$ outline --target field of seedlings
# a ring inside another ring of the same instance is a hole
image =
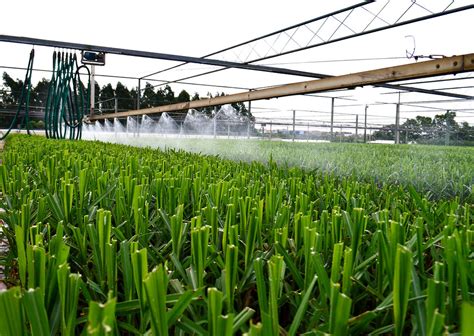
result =
[[[144,147],[159,148],[163,150],[170,149],[180,149],[191,152],[218,156],[236,161],[267,163],[271,161],[281,166],[302,168],[306,171],[316,170],[338,176],[351,176],[365,182],[374,182],[378,184],[396,184],[411,185],[431,199],[450,198],[454,197],[471,198],[466,201],[474,202],[472,191],[474,187],[474,147],[450,147],[444,146],[372,144],[340,143],[310,143],[300,142],[293,143],[278,141],[265,141],[250,139],[237,140],[233,139],[191,138],[155,138],[139,137],[133,139],[133,144]],[[109,140],[113,142],[127,144],[131,139],[116,137]]]
[[[472,192],[474,152],[471,148],[456,148],[322,144],[276,144],[263,141],[258,160],[229,152],[223,157],[193,153],[175,149],[160,150],[84,141],[63,141],[17,135],[7,140],[0,167],[2,238],[8,241],[9,249],[1,258],[8,290],[0,292],[0,335],[86,335],[380,335],[474,335],[474,201]],[[289,153],[297,157],[307,157],[307,164],[298,164]]]

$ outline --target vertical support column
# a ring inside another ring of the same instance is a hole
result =
[[[364,143],[368,142],[367,141],[367,114],[368,106],[366,103],[365,107],[364,120]]]
[[[116,97],[114,97],[114,110],[116,114],[118,111],[118,98]]]
[[[90,94],[90,117],[93,117],[95,112],[95,65],[91,65],[90,80],[91,85]]]
[[[295,121],[296,113],[294,109],[293,111],[293,126],[292,139],[293,143],[295,140]]]
[[[396,105],[396,110],[395,127],[395,144],[399,144],[400,142],[400,131],[399,127],[400,123],[399,124],[400,118],[400,105],[398,102]]]
[[[250,137],[250,119],[248,119],[247,122],[247,139],[251,138]]]
[[[356,114],[355,129],[355,142],[358,142],[358,114]]]
[[[450,110],[447,110],[446,114],[448,117],[446,119],[446,134],[445,145],[448,146],[450,145],[450,132],[449,115]]]
[[[138,79],[137,97],[137,104],[136,109],[138,110],[140,109],[140,105],[141,89],[141,79]]]
[[[331,113],[330,130],[330,140],[332,141],[334,138],[333,128],[334,124],[334,109],[335,97],[331,98]]]
[[[251,116],[251,101],[248,101],[248,115]],[[249,92],[253,91],[251,89],[250,88]]]
[[[309,142],[310,138],[310,124],[308,121],[307,130],[307,142]]]
[[[217,129],[216,125],[217,121],[216,116],[217,118],[217,107],[214,107],[214,111],[213,126],[213,135],[215,139],[217,134]]]

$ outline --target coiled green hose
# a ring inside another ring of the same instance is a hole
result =
[[[45,124],[45,133],[48,138],[52,138],[63,139],[68,138],[72,140],[81,138],[82,134],[82,122],[84,115],[89,111],[90,80],[86,89],[80,78],[79,71],[84,68],[89,72],[88,68],[84,65],[78,66],[77,58],[75,54],[54,51],[53,56],[53,71],[48,92],[44,118]]]

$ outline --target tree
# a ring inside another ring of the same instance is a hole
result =
[[[23,85],[23,81],[19,79],[15,80],[7,74],[9,73],[4,72],[2,77],[3,79],[3,84],[5,88],[2,93],[2,101],[5,108],[10,108],[15,107],[19,102],[20,97]]]
[[[31,103],[33,107],[40,108],[45,106],[47,100],[50,81],[44,78],[41,79],[32,90],[31,95]]]
[[[154,90],[154,87],[148,82],[147,82],[143,91],[140,102],[140,108],[149,108],[155,106],[156,102],[156,94]]]
[[[164,93],[164,104],[171,104],[175,103],[175,97],[174,93],[169,85],[166,85],[163,91]]]
[[[110,83],[106,84],[108,85],[103,86],[101,90],[100,89],[99,98],[100,104],[99,108],[100,108],[102,112],[110,112],[114,111],[115,107],[115,91]]]
[[[460,126],[458,132],[458,138],[456,138],[460,141],[466,142],[468,144],[474,145],[474,126],[470,126],[467,122],[463,122]]]
[[[117,99],[117,108],[119,111],[123,111],[130,110],[135,108],[134,103],[134,97],[132,97],[131,93],[126,86],[125,86],[119,81],[116,86],[115,91],[115,95]]]
[[[99,98],[100,96],[100,102],[103,102],[111,100],[114,98],[115,98],[115,91],[110,83],[106,84],[108,85],[103,86],[101,90],[100,91]]]
[[[442,144],[472,145],[474,141],[474,127],[469,126],[468,122],[464,122],[460,125],[455,121],[456,113],[452,111],[448,111],[444,114],[435,115],[434,119],[424,116],[417,116],[413,119],[408,119],[400,126],[400,130],[406,132],[408,141],[415,141],[419,143]],[[383,130],[374,131],[374,138],[379,139],[394,140],[394,135],[395,125],[386,125]],[[405,138],[401,137],[402,141]]]
[[[188,92],[184,90],[182,90],[179,94],[176,99],[176,102],[180,103],[183,102],[188,102],[192,99],[191,98]]]

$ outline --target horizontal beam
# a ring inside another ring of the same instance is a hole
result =
[[[0,42],[24,44],[76,50],[83,50],[128,56],[174,61],[207,65],[228,68],[232,68],[250,70],[280,74],[306,77],[319,78],[325,76],[320,74],[309,72],[290,69],[267,66],[241,63],[225,61],[214,59],[194,57],[179,55],[127,49],[76,43],[50,40],[16,36],[6,35],[0,35]]]
[[[391,82],[402,80],[413,79],[466,72],[470,71],[474,71],[474,54],[463,55],[428,61],[367,71],[315,80],[294,83],[263,89],[223,96],[167,105],[162,106],[116,113],[108,115],[96,115],[90,118],[90,120],[96,120],[110,118],[118,118],[148,114],[187,110],[190,109],[248,101],[260,100],[287,96],[321,92],[333,90]]]
[[[196,63],[210,65],[227,68],[234,68],[274,73],[288,75],[312,78],[326,78],[331,77],[330,75],[318,73],[282,68],[224,61],[212,59],[160,53],[134,50],[130,49],[115,48],[85,44],[49,40],[26,37],[22,37],[6,35],[0,35],[0,42],[4,42],[26,44],[37,45],[49,47],[61,48],[77,50],[85,50],[110,53],[113,54],[175,61],[183,61],[187,63]],[[450,93],[434,90],[423,89],[406,86],[383,84],[379,86],[391,89],[424,93],[450,97],[469,99],[469,97],[460,95],[455,93]],[[190,84],[181,81],[181,79],[177,81],[162,81],[163,85],[178,81],[182,84]],[[193,78],[197,76],[191,76],[187,78]]]

